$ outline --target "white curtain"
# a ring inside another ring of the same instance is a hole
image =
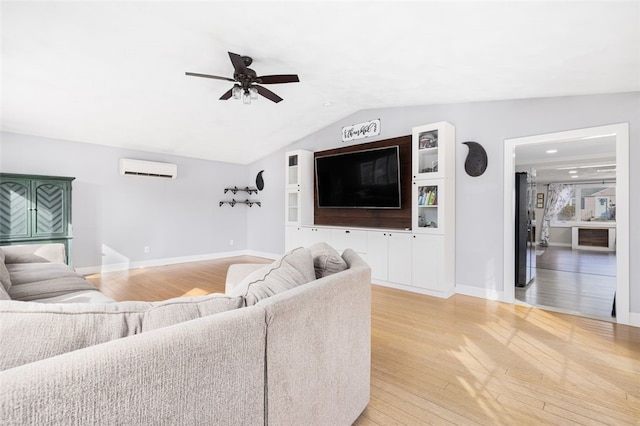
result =
[[[550,220],[567,205],[574,194],[576,188],[572,185],[564,184],[550,184],[548,188],[548,193],[547,202],[544,211],[544,215],[542,223],[540,245],[543,246],[548,246],[550,221]]]

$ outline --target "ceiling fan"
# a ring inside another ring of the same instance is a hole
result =
[[[226,100],[232,97],[236,99],[242,98],[244,103],[249,104],[252,99],[256,99],[259,94],[276,103],[284,99],[259,84],[275,84],[299,82],[298,76],[294,74],[257,76],[256,72],[249,68],[253,61],[251,57],[239,55],[228,51],[229,56],[234,68],[233,78],[198,73],[186,72],[187,76],[201,77],[235,82],[233,88],[224,93],[219,99]]]

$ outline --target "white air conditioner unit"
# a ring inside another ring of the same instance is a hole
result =
[[[175,164],[131,159],[121,158],[119,164],[119,170],[121,175],[134,175],[141,176],[158,177],[175,179],[177,176],[177,165]]]

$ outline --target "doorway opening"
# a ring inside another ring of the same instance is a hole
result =
[[[511,303],[523,303],[563,312],[616,321],[625,324],[629,324],[628,151],[628,123],[505,140],[504,175],[505,252],[504,263],[504,300]],[[518,231],[515,225],[525,219],[515,217],[518,203],[515,177],[517,172],[527,176],[528,229],[524,238],[531,242],[528,249],[534,251],[531,273],[524,284],[518,275],[517,253]],[[610,317],[615,295],[615,318]],[[547,209],[550,200],[555,209]]]

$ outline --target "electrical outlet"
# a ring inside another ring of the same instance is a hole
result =
[[[150,251],[150,247],[148,246],[144,246],[144,253],[149,253]]]
[[[229,243],[232,247],[234,245],[234,241],[232,238],[229,242]]]

